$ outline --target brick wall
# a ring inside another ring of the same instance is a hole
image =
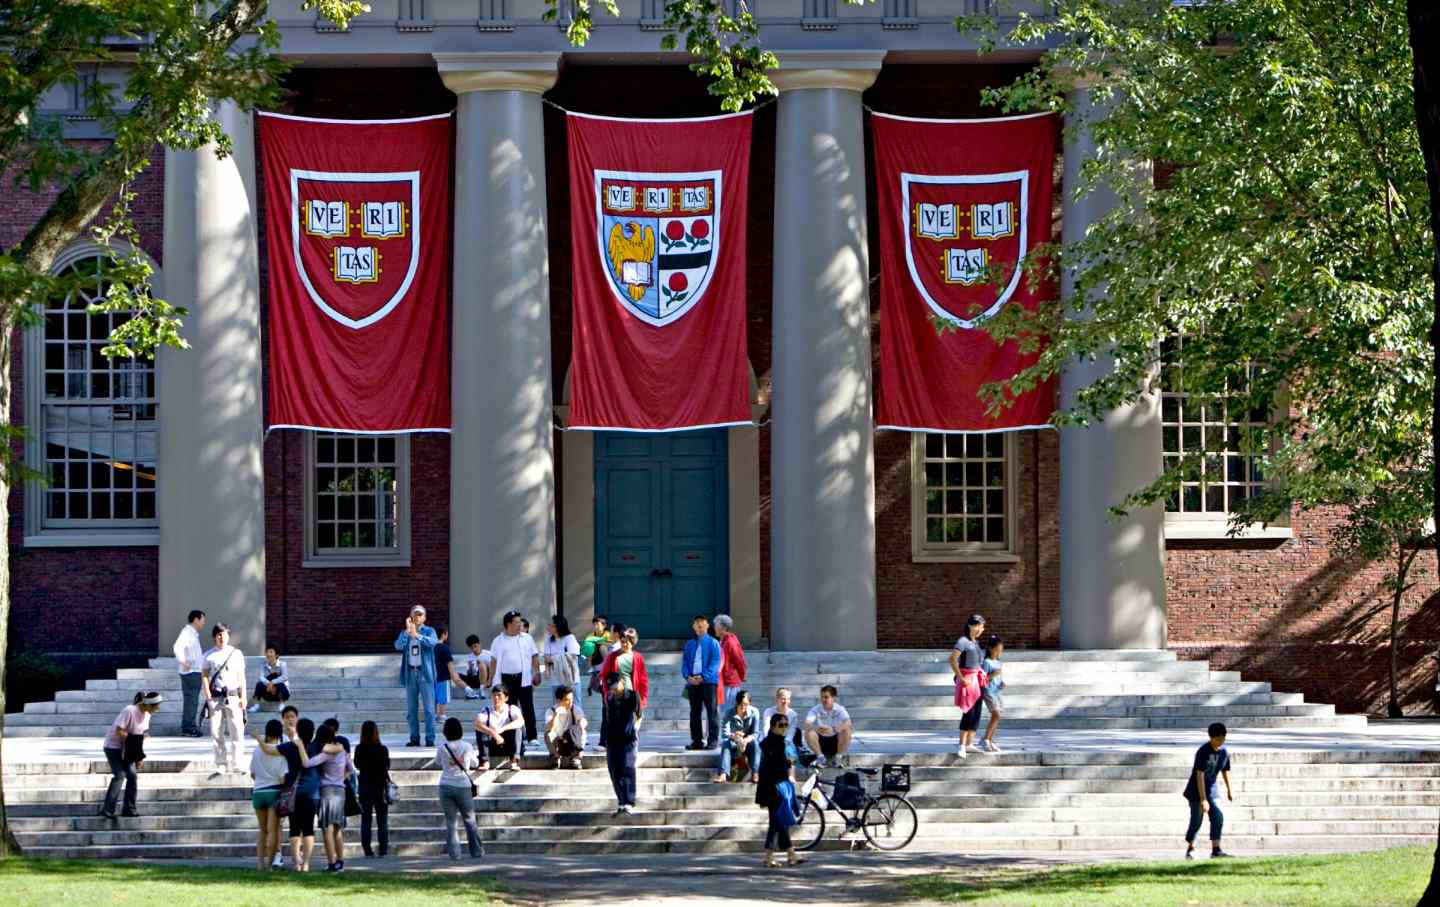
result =
[[[1184,658],[1208,659],[1213,669],[1242,670],[1250,677],[1271,681],[1279,691],[1302,692],[1315,701],[1334,703],[1344,711],[1383,714],[1388,695],[1388,643],[1391,597],[1381,584],[1391,565],[1338,559],[1330,554],[1331,535],[1344,518],[1338,507],[1293,515],[1294,538],[1282,541],[1170,541],[1166,548],[1166,575],[1170,646]],[[1434,553],[1426,551],[1416,558],[1409,580],[1416,586],[1404,599],[1401,614],[1401,699],[1407,713],[1432,712],[1436,641],[1440,639],[1440,619],[1434,599],[1437,587]]]
[[[155,652],[158,578],[157,550],[153,547],[131,547],[76,549],[24,546],[24,487],[10,488],[8,511],[12,602],[9,645],[14,652],[42,651],[67,664],[104,670]],[[143,250],[162,265],[164,154],[158,147],[152,155],[152,163],[135,182],[134,218]],[[6,174],[6,202],[0,217],[0,247],[9,247],[20,240],[58,194],[58,186],[35,192],[15,188]],[[11,388],[10,404],[13,424],[36,430],[25,407],[26,383],[23,339],[19,330],[12,333]],[[23,462],[24,446],[16,441],[11,452]],[[86,141],[75,144],[99,150],[107,143]]]

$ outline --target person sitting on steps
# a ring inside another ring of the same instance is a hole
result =
[[[848,764],[848,752],[853,738],[853,725],[847,710],[838,703],[838,689],[828,684],[821,687],[819,704],[810,709],[804,720],[804,738],[809,749],[818,755],[815,764],[816,769],[827,766],[827,759],[833,759],[836,766],[842,767]]]
[[[288,670],[283,660],[279,659],[277,647],[273,644],[267,644],[265,651],[265,662],[261,669],[261,678],[256,684],[251,704],[248,711],[252,713],[260,711],[262,702],[285,703],[290,697]]]

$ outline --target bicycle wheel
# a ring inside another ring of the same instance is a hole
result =
[[[823,837],[825,829],[825,810],[819,802],[811,796],[799,801],[800,809],[797,823],[789,829],[793,848],[802,851],[808,851],[814,849]]]
[[[918,816],[912,804],[903,797],[892,794],[883,794],[868,804],[862,817],[863,832],[870,844],[879,850],[892,851],[902,849],[913,840],[918,830]]]

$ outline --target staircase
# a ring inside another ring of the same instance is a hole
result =
[[[1217,719],[1234,728],[1337,727],[1363,725],[1364,716],[1339,716],[1331,705],[1304,702],[1302,694],[1274,692],[1268,683],[1241,680],[1239,672],[1210,670],[1204,662],[1178,661],[1173,653],[1160,651],[1079,651],[1011,650],[1005,655],[1007,730],[1200,728]],[[819,685],[835,684],[862,737],[867,732],[954,732],[958,718],[946,650],[884,650],[852,653],[755,652],[750,656],[747,686],[757,707],[767,708],[777,686],[788,686],[801,716],[817,699]],[[403,690],[396,685],[397,655],[301,656],[286,658],[291,675],[292,701],[311,717],[337,715],[351,732],[365,719],[376,720],[385,738],[406,737]],[[156,658],[147,669],[121,669],[116,679],[90,680],[83,691],[61,691],[54,702],[27,703],[22,714],[6,715],[5,736],[100,736],[137,690],[161,690],[171,699],[152,722],[153,733],[163,736],[177,733],[179,685],[172,658]],[[688,729],[688,704],[680,696],[679,652],[644,652],[651,688],[647,732],[681,732]],[[467,724],[482,704],[453,692],[448,712]],[[247,658],[247,676],[253,685],[263,658]],[[536,690],[537,716],[548,706],[548,688]],[[598,713],[598,699],[584,696],[582,706]]]
[[[945,651],[890,651],[855,653],[753,653],[748,686],[763,707],[777,686],[789,686],[802,715],[823,683],[835,683],[857,726],[855,765],[910,764],[921,829],[912,847],[957,852],[1176,850],[1187,816],[1180,792],[1206,724],[1219,719],[1231,727],[1236,801],[1226,807],[1226,846],[1240,852],[1368,848],[1432,842],[1440,799],[1440,750],[1344,749],[1366,725],[1363,716],[1337,716],[1332,708],[1162,652],[1021,652],[1006,653],[1007,715],[1000,740],[1017,745],[1003,756],[953,755],[956,711]],[[208,746],[199,741],[171,741],[142,767],[138,818],[113,824],[95,815],[109,776],[98,746],[105,728],[136,690],[161,689],[170,699],[153,723],[157,736],[176,733],[179,687],[171,659],[155,659],[147,669],[129,670],[6,717],[6,736],[70,738],[25,743],[45,758],[6,756],[5,787],[10,820],[23,848],[34,856],[117,858],[244,858],[253,855],[254,825],[248,776],[232,775],[212,780]],[[522,772],[487,772],[479,782],[478,817],[488,849],[493,853],[730,852],[758,849],[766,816],[754,804],[751,784],[713,784],[714,754],[682,752],[689,707],[681,698],[677,652],[645,653],[651,684],[639,773],[640,813],[616,817],[602,755],[589,753],[581,770],[552,771],[537,757]],[[391,811],[392,851],[398,856],[441,855],[443,823],[429,754],[395,746],[406,738],[401,690],[395,685],[396,655],[289,657],[295,703],[312,719],[336,714],[352,739],[362,719],[380,721],[403,798]],[[1289,734],[1295,743],[1262,749],[1246,742],[1246,728],[1255,740]],[[468,723],[479,703],[453,700],[449,711]],[[833,817],[826,846],[850,846],[836,841]],[[598,718],[598,700],[589,697],[585,706]],[[349,846],[358,854],[354,823]]]

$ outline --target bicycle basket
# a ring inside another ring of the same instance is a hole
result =
[[[883,764],[881,778],[881,788],[883,792],[908,793],[911,788],[911,770],[909,765],[903,764]]]

